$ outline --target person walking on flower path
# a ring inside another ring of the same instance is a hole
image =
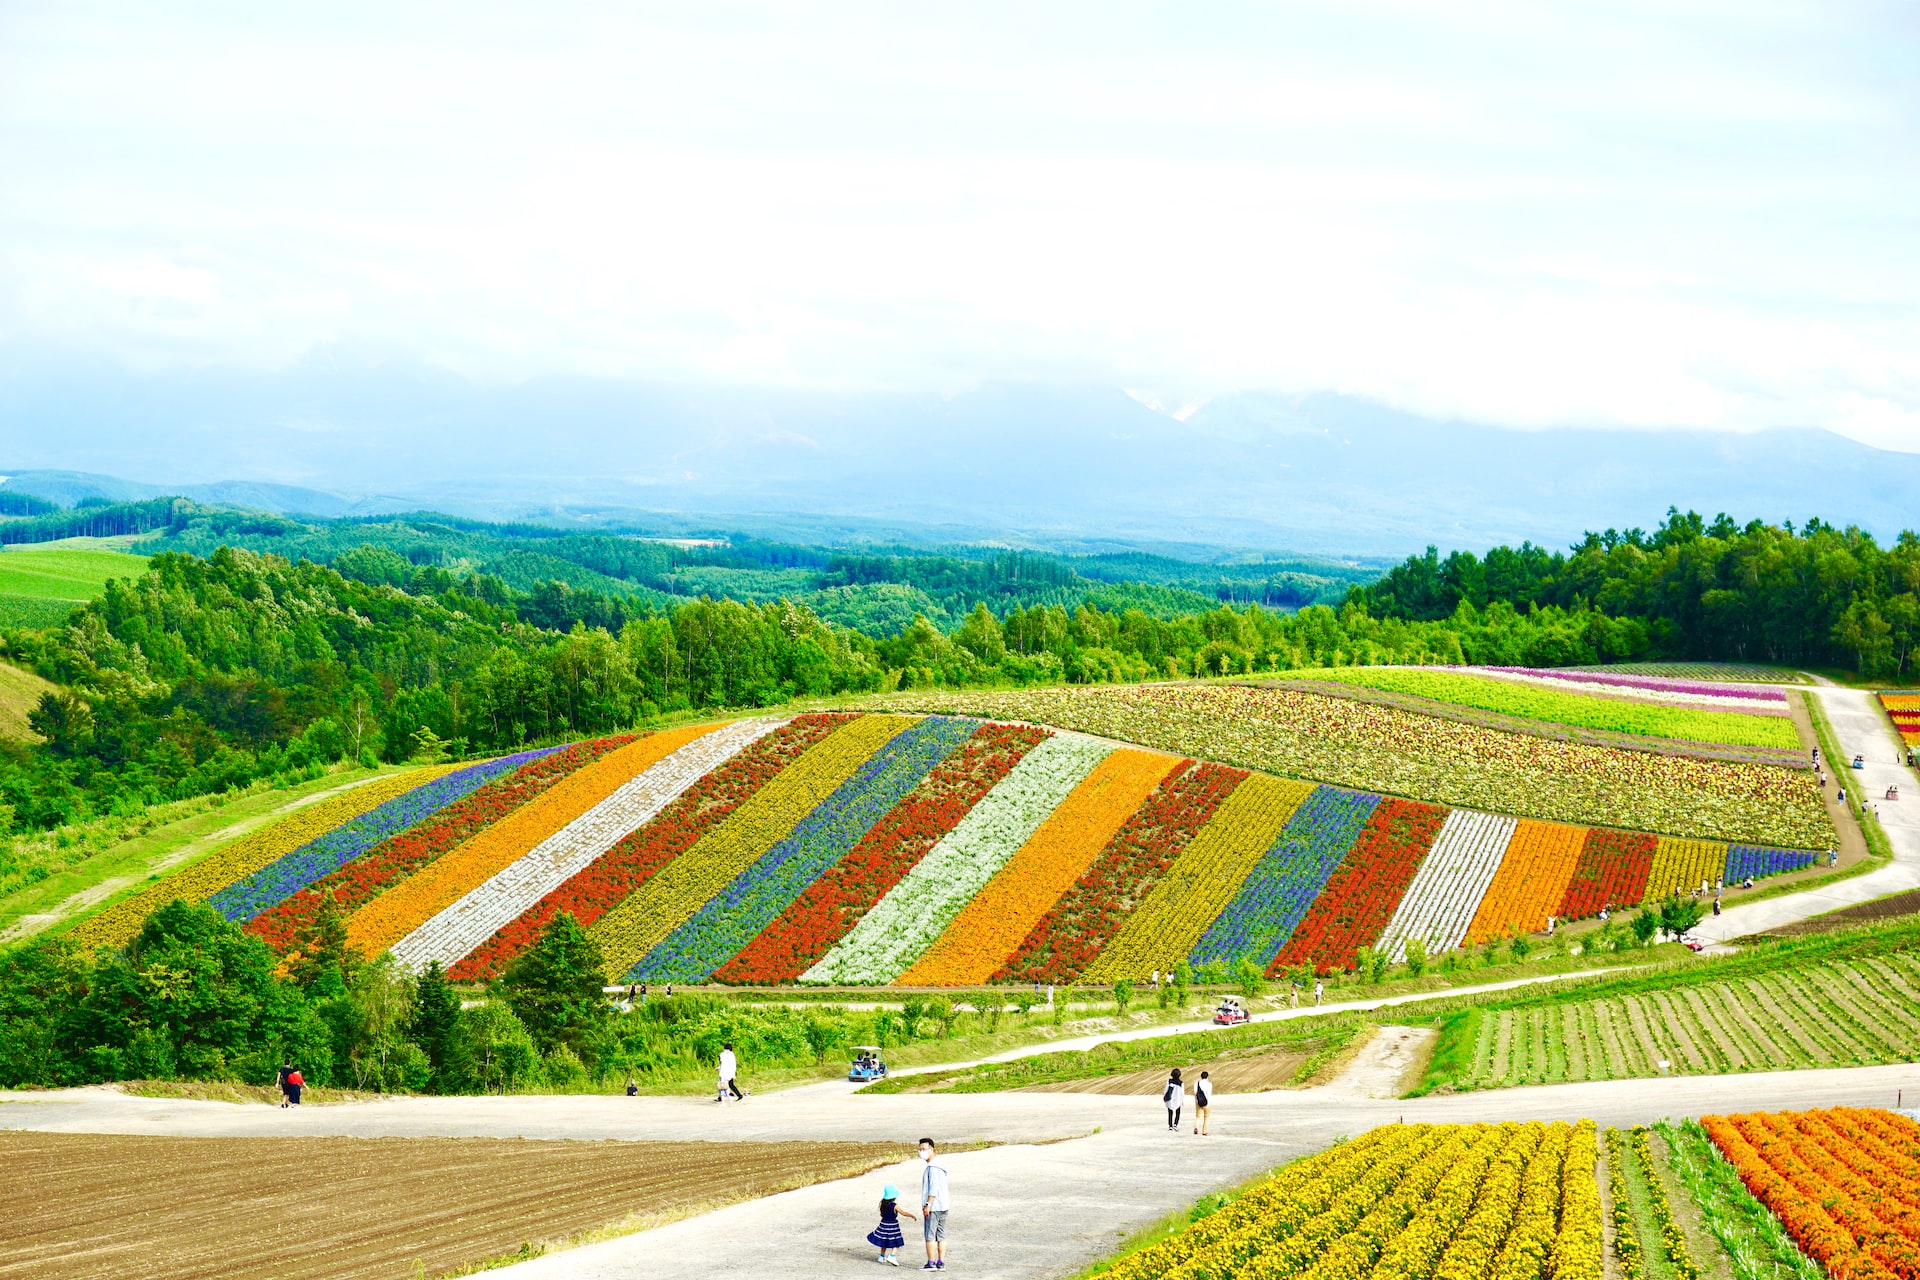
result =
[[[737,1062],[733,1047],[729,1042],[724,1044],[719,1059],[718,1069],[719,1081],[719,1102],[724,1106],[729,1092],[735,1100],[744,1100],[745,1096],[736,1083]]]
[[[948,1169],[935,1157],[935,1143],[930,1137],[919,1140],[919,1153],[923,1163],[921,1186],[923,1236],[927,1258],[923,1270],[944,1271],[944,1246],[947,1218],[950,1207]]]
[[[1314,989],[1314,1007],[1321,1007],[1324,991],[1324,982],[1317,979]]]
[[[1162,1100],[1167,1111],[1169,1132],[1178,1132],[1185,1098],[1185,1091],[1180,1068],[1174,1067],[1163,1091]]]
[[[1208,1136],[1208,1128],[1211,1102],[1213,1097],[1213,1085],[1208,1071],[1203,1070],[1194,1088],[1194,1133],[1199,1136]]]

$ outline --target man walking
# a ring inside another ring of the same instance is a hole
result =
[[[724,1105],[728,1091],[736,1100],[744,1100],[745,1095],[739,1088],[736,1081],[737,1063],[733,1047],[730,1042],[724,1045],[720,1056],[718,1075],[722,1086],[719,1101]]]
[[[923,1207],[922,1211],[923,1233],[927,1259],[922,1269],[928,1271],[944,1271],[944,1243],[946,1223],[949,1209],[948,1170],[935,1156],[935,1145],[931,1137],[919,1140],[919,1154],[923,1161],[922,1188]]]

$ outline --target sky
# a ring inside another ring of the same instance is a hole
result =
[[[323,359],[416,367],[493,388],[578,376],[647,383],[951,394],[1000,380],[1116,387],[1173,416],[1233,392],[1341,393],[1419,414],[1510,426],[1825,427],[1884,448],[1920,449],[1920,8],[1885,3],[1451,3],[811,5],[495,3],[6,3],[0,5],[0,350],[147,375],[276,375]]]

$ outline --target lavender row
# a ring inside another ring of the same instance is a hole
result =
[[[1764,702],[1785,704],[1786,696],[1782,691],[1752,689],[1734,685],[1693,682],[1667,678],[1612,674],[1566,669],[1548,669],[1508,666],[1490,666],[1483,669],[1585,683],[1606,684],[1684,694],[1690,696],[1722,698],[1741,698]]]

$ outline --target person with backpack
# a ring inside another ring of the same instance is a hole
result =
[[[1200,1136],[1208,1136],[1208,1127],[1213,1090],[1213,1085],[1208,1071],[1203,1070],[1195,1086],[1194,1093],[1195,1122],[1194,1133]]]
[[[1180,1068],[1172,1068],[1170,1077],[1163,1091],[1163,1103],[1167,1111],[1169,1132],[1177,1132],[1180,1125],[1185,1096],[1184,1087]]]
[[[304,1083],[303,1075],[297,1070],[289,1068],[286,1072],[283,1087],[283,1106],[300,1106]]]

